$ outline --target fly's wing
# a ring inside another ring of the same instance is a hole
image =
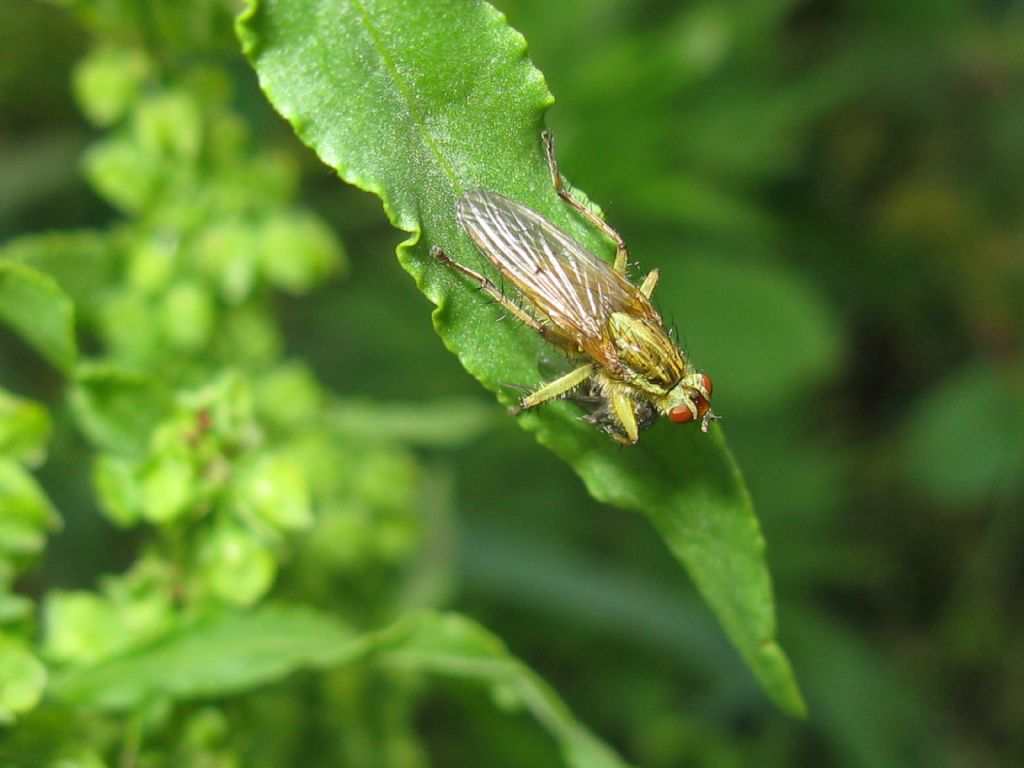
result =
[[[557,228],[533,210],[503,195],[482,189],[472,189],[463,195],[456,206],[456,217],[478,248],[523,295],[559,334],[583,350],[596,362],[615,367],[614,351],[604,342],[608,317],[615,312],[624,312],[637,317],[658,318],[649,302],[636,287],[574,239]]]

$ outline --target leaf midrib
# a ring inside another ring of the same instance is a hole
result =
[[[396,87],[404,102],[415,126],[422,137],[429,153],[433,155],[439,166],[451,182],[457,192],[462,192],[454,171],[445,160],[426,125],[425,121],[417,108],[413,99],[398,69],[364,7],[362,0],[350,0],[358,15],[382,61],[388,70]]]

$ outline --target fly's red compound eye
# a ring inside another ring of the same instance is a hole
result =
[[[702,384],[709,398],[712,394],[713,388],[711,378],[706,374],[701,374]]]
[[[669,410],[668,415],[671,422],[679,424],[683,424],[691,421],[695,416],[688,406],[680,405]]]

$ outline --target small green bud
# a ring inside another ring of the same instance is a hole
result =
[[[125,646],[115,609],[108,601],[93,593],[85,591],[72,592],[52,590],[47,594],[44,610],[46,632],[43,647],[47,655],[55,661],[85,663],[94,662],[110,656]]]
[[[96,489],[102,510],[109,519],[118,526],[127,528],[137,523],[140,517],[142,504],[142,490],[133,465],[124,459],[108,454],[101,454],[94,465],[93,474],[93,484]]]
[[[0,390],[0,455],[8,456],[31,466],[41,463],[45,457],[45,447],[51,433],[52,428],[48,412],[42,405],[13,395],[4,390]]]
[[[272,362],[279,356],[283,342],[278,328],[264,312],[244,305],[226,317],[223,326],[222,338],[230,351],[231,355],[241,363],[256,365]]]
[[[258,237],[251,225],[243,221],[229,220],[211,224],[204,229],[194,247],[193,256],[198,267],[218,285],[221,294],[229,304],[238,304],[249,296],[255,279],[256,253],[258,246]]]
[[[260,243],[261,264],[268,280],[275,286],[289,293],[301,294],[310,290],[316,282],[340,266],[343,255],[337,236],[319,219],[306,213],[294,212],[275,216],[266,221],[261,228]]]
[[[76,98],[87,118],[97,126],[109,126],[123,117],[138,97],[143,84],[150,73],[150,62],[141,51],[120,47],[104,47],[93,51],[79,63],[74,72],[73,85]]]
[[[144,363],[159,351],[159,330],[149,304],[139,293],[126,291],[107,297],[102,306],[100,319],[102,334],[115,355],[131,363]]]
[[[310,495],[305,475],[295,462],[283,455],[265,455],[249,465],[240,478],[238,486],[238,500],[274,528],[282,530],[299,530],[309,528],[313,523]]]
[[[278,366],[257,381],[255,389],[256,409],[261,418],[278,427],[295,427],[320,417],[324,409],[324,394],[317,380],[305,366],[296,363]]]
[[[143,473],[141,485],[142,516],[149,521],[158,524],[171,522],[186,512],[192,498],[195,475],[191,462],[182,457],[168,455],[157,458]]]
[[[270,589],[276,576],[277,564],[271,552],[251,534],[236,526],[224,525],[212,531],[210,536],[201,545],[199,558],[202,580],[212,593],[226,602],[242,606],[254,604]]]
[[[16,624],[26,624],[32,620],[35,608],[34,603],[29,597],[4,591],[0,586],[0,626],[9,627]]]
[[[146,208],[154,200],[162,182],[162,173],[154,159],[142,152],[137,144],[122,136],[114,136],[95,144],[86,151],[84,158],[86,175],[94,189],[109,202],[125,213],[134,214]]]
[[[45,667],[28,649],[24,642],[8,635],[0,634],[0,723],[11,723],[17,715],[33,710],[40,701],[47,679],[47,672]]]
[[[194,351],[201,349],[207,344],[213,329],[216,310],[212,298],[202,285],[196,282],[183,282],[174,286],[164,298],[160,308],[160,321],[165,336],[173,346],[183,350]]]
[[[159,160],[192,162],[198,159],[201,150],[203,135],[202,111],[193,96],[185,92],[168,91],[143,101],[136,110],[133,123],[133,134],[144,155]]]
[[[147,294],[153,294],[165,288],[174,274],[176,251],[176,242],[170,238],[152,237],[139,243],[130,255],[129,268],[129,279],[131,284]]]

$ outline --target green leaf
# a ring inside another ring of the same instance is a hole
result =
[[[148,648],[114,658],[100,664],[67,671],[54,677],[51,692],[63,700],[111,710],[129,710],[161,696],[181,700],[229,695],[278,680],[299,669],[329,667],[350,659],[365,650],[365,642],[334,619],[304,608],[278,605],[247,612],[226,612],[195,621],[172,632]]]
[[[394,226],[413,234],[398,250],[399,261],[435,305],[434,327],[471,373],[509,405],[515,396],[503,382],[535,385],[543,344],[526,329],[511,322],[497,322],[501,310],[482,300],[476,288],[429,256],[429,247],[440,244],[457,261],[486,270],[483,260],[454,220],[455,202],[466,189],[476,186],[494,189],[530,205],[595,250],[610,256],[609,246],[560,201],[552,187],[540,140],[543,112],[553,102],[542,77],[525,56],[525,42],[489,4],[468,0],[456,4],[439,0],[315,0],[251,2],[238,21],[238,33],[271,103],[291,122],[298,135],[348,182],[379,195]],[[625,450],[582,421],[573,405],[562,402],[519,416],[520,423],[575,468],[594,498],[648,515],[686,568],[767,691],[787,711],[801,713],[804,706],[787,660],[775,640],[774,606],[759,527],[745,486],[718,430],[710,438],[695,430],[661,425],[644,434],[639,445]]]
[[[54,279],[20,263],[4,259],[0,263],[0,320],[8,325],[28,344],[59,369],[66,372],[74,366],[77,356],[77,348],[74,333],[74,309],[71,301]]]
[[[126,455],[140,455],[146,448],[152,431],[170,412],[171,402],[170,393],[154,378],[146,374],[126,371],[104,364],[81,365],[70,395],[70,401],[80,428],[98,448]]]
[[[115,587],[104,594],[83,590],[66,591],[54,589],[46,593],[43,622],[46,629],[43,649],[48,659],[58,663],[88,665],[116,657],[164,635],[172,625],[174,616],[170,596],[154,591],[145,594],[140,592],[134,594],[108,580],[108,585]]]
[[[61,520],[50,501],[33,477],[19,464],[7,458],[0,458],[0,555],[27,556],[38,554],[44,548],[47,531],[59,528]]]
[[[912,409],[906,429],[905,459],[909,477],[921,491],[946,504],[977,505],[989,498],[1011,493],[1020,488],[1024,477],[1024,387],[1020,385],[1022,368],[1002,369],[973,365],[954,372],[929,390]]]
[[[504,707],[528,710],[556,738],[568,765],[577,768],[624,768],[625,764],[611,750],[579,724],[556,694],[529,669],[511,655],[497,638],[464,616],[415,613],[378,632],[359,635],[331,616],[302,607],[276,603],[245,612],[224,612],[179,628],[150,647],[91,666],[59,673],[51,678],[50,693],[68,702],[114,711],[127,711],[160,697],[182,700],[227,696],[277,681],[300,669],[324,669],[361,661],[374,655],[386,663],[407,670],[466,679],[489,686]]]
[[[29,465],[36,465],[42,462],[45,456],[46,445],[52,430],[49,414],[45,407],[33,401],[18,397],[0,388],[0,455],[8,456]]]
[[[614,752],[579,723],[553,690],[531,670],[510,654],[498,638],[470,619],[457,614],[440,615],[426,613],[413,616],[398,626],[403,629],[383,652],[385,662],[407,669],[474,681],[490,687],[495,699],[507,708],[527,710],[557,739],[566,764],[574,768],[625,768],[626,764]]]
[[[0,634],[0,724],[10,724],[18,715],[29,711],[36,707],[41,698],[47,678],[47,670],[33,654],[24,642],[8,635]]]
[[[102,511],[115,524],[122,527],[129,527],[137,523],[141,515],[142,505],[142,489],[133,463],[121,457],[108,454],[99,454],[93,467],[92,479]]]
[[[110,46],[96,49],[80,62],[74,73],[73,84],[76,97],[88,119],[97,126],[109,126],[123,117],[141,93],[145,81],[151,74],[152,65],[145,55],[137,50]]]
[[[716,410],[729,415],[740,410],[769,409],[778,403],[805,397],[808,389],[839,369],[844,345],[836,319],[818,295],[794,274],[777,265],[761,265],[708,255],[686,259],[682,276],[666,275],[662,302],[680,280],[686,279],[676,296],[689,288],[673,316],[685,333],[688,350],[714,375]]]
[[[5,256],[52,276],[73,301],[79,315],[90,313],[102,299],[103,291],[115,278],[115,250],[112,244],[112,238],[104,233],[85,230],[75,231],[52,232],[21,237],[6,244],[3,250]]]

